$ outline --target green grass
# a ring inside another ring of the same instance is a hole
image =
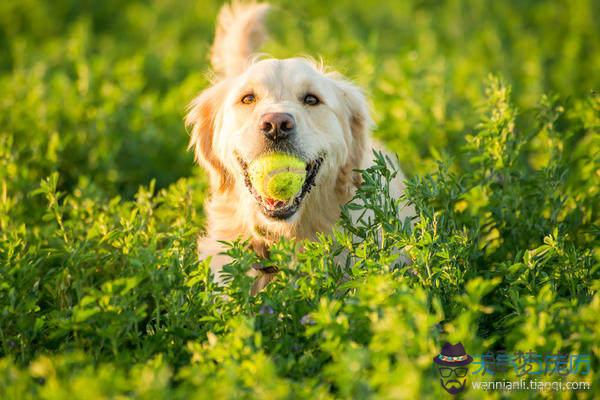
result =
[[[592,374],[568,378],[593,382],[592,390],[577,395],[588,399],[600,394],[600,245],[600,94],[600,4],[596,1],[408,1],[383,3],[372,1],[284,2],[270,21],[273,40],[264,49],[279,58],[303,54],[318,56],[369,90],[378,127],[374,134],[397,152],[409,178],[407,195],[421,215],[413,229],[396,218],[396,202],[385,193],[392,172],[380,156],[374,167],[362,173],[366,183],[346,209],[372,209],[376,218],[351,225],[345,216],[335,234],[304,245],[304,253],[294,251],[298,243],[282,241],[271,252],[271,261],[282,268],[277,280],[255,298],[248,295],[252,283],[243,273],[256,258],[240,243],[232,243],[231,286],[219,289],[210,280],[207,262],[196,260],[195,239],[202,230],[207,181],[186,150],[188,136],[182,123],[187,102],[207,85],[207,57],[218,3],[201,1],[6,1],[0,4],[0,398],[88,399],[129,397],[142,398],[437,398],[444,396],[431,360],[445,340],[463,343],[471,355],[493,350],[591,354]],[[403,247],[413,264],[397,265],[396,249]],[[500,394],[470,390],[467,397],[498,398]],[[338,266],[332,257],[344,251],[354,256]]]

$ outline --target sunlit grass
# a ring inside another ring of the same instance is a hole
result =
[[[195,393],[201,398],[438,398],[444,394],[430,362],[443,341],[462,342],[471,355],[494,349],[592,354],[592,374],[585,377],[598,392],[599,280],[600,96],[600,32],[595,1],[491,2],[469,1],[427,2],[283,2],[269,22],[273,37],[264,50],[282,58],[302,54],[319,56],[368,90],[377,126],[374,134],[396,152],[409,178],[406,198],[415,204],[420,217],[412,223],[398,219],[398,199],[388,198],[386,189],[393,170],[387,160],[376,153],[374,166],[363,173],[365,184],[346,208],[337,231],[308,244],[283,241],[272,248],[269,261],[282,269],[275,281],[256,297],[249,294],[252,281],[244,273],[257,258],[241,241],[231,244],[230,286],[220,289],[210,279],[207,260],[197,260],[195,239],[202,230],[207,181],[186,150],[188,137],[182,122],[186,103],[208,84],[206,60],[218,3],[199,1],[27,1],[4,1],[0,6],[0,357],[0,398],[188,398]],[[375,217],[352,223],[346,213],[349,209],[370,210]],[[410,263],[398,263],[399,248]]]

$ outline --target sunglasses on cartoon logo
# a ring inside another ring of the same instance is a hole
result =
[[[458,377],[465,377],[468,372],[468,368],[458,368],[442,367],[438,367],[441,377],[445,378],[450,377],[453,373]]]

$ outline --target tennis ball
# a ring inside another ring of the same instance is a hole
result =
[[[306,163],[298,158],[287,154],[279,153],[272,153],[260,157],[251,162],[248,168],[248,172],[252,185],[262,197],[283,201],[288,201],[294,197],[301,189],[306,177]]]

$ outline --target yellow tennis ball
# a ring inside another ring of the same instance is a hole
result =
[[[306,176],[306,163],[302,160],[296,157],[282,153],[272,153],[260,157],[251,162],[248,168],[248,172],[252,185],[259,194],[264,197],[287,202],[300,192]]]

